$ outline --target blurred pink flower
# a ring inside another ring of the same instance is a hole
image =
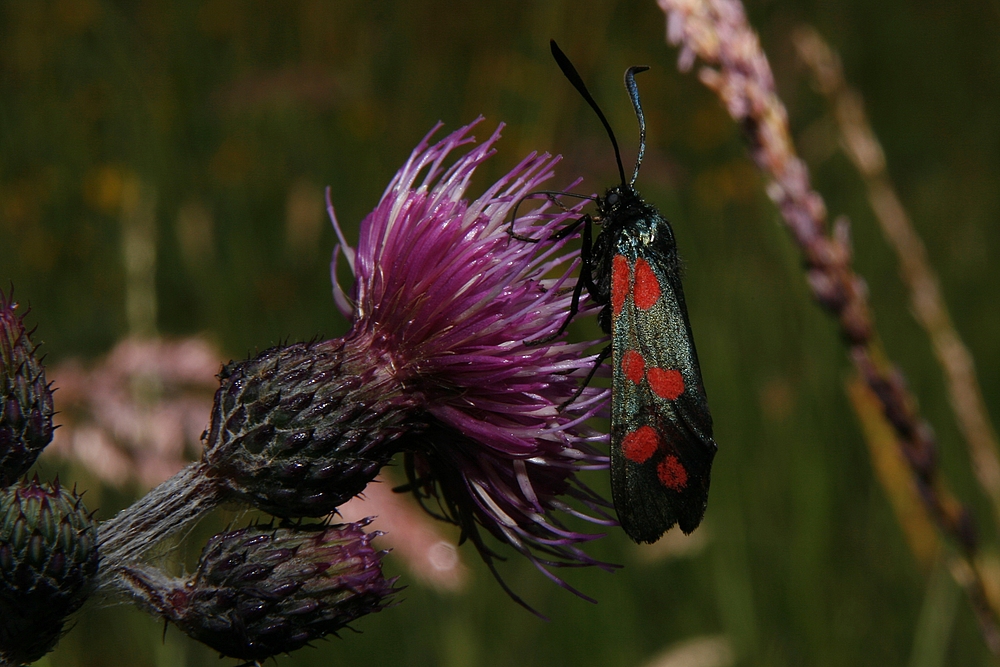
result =
[[[460,590],[465,586],[469,572],[461,560],[452,537],[444,537],[438,529],[438,524],[429,518],[410,496],[392,492],[393,482],[382,474],[367,486],[363,495],[356,497],[338,509],[338,513],[344,522],[354,522],[373,516],[372,528],[386,533],[382,541],[393,546],[393,554],[402,557],[407,564],[412,574],[425,584],[437,589],[452,592]]]
[[[105,358],[89,369],[78,359],[68,360],[53,368],[51,375],[58,402],[57,431],[49,452],[80,462],[107,483],[120,487],[134,480],[149,489],[173,475],[200,453],[202,432],[208,422],[221,354],[203,339],[192,338],[172,341],[158,339],[121,341]]]

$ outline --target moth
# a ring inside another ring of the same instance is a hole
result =
[[[612,498],[622,529],[636,543],[653,543],[675,524],[688,534],[699,526],[707,506],[711,467],[717,449],[712,422],[682,288],[682,268],[672,227],[655,206],[644,201],[634,187],[645,150],[645,123],[634,75],[649,68],[632,66],[625,72],[625,84],[641,129],[638,154],[631,180],[626,181],[617,141],[609,123],[571,62],[552,40],[551,51],[562,72],[597,114],[612,141],[621,182],[596,198],[596,215],[586,215],[556,233],[562,238],[582,226],[581,268],[567,319],[551,339],[563,333],[578,310],[583,288],[602,308],[597,316],[600,327],[611,336],[611,344],[601,352],[585,386],[601,363],[612,357],[611,468]],[[600,225],[600,234],[594,239],[594,225]]]

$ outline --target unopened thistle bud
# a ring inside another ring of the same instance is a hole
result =
[[[23,318],[14,313],[17,305],[0,291],[0,486],[7,486],[26,472],[52,438],[52,421],[53,409],[52,394],[46,381],[44,370],[35,353],[36,348],[24,326]]]
[[[271,348],[251,360],[227,365],[220,375],[221,385],[216,394],[204,459],[220,484],[249,504],[279,517],[324,516],[364,489],[396,451],[391,445],[403,433],[421,427],[411,407],[421,400],[419,394],[405,391],[384,369],[391,367],[369,345],[341,339]]]
[[[98,568],[97,525],[88,513],[80,497],[57,482],[41,485],[36,477],[33,481],[25,481],[0,491],[0,660],[15,664],[33,662],[51,650],[61,635],[66,619],[83,604],[92,590]]]
[[[189,580],[170,578],[149,567],[126,568],[125,578],[150,609],[171,621],[189,635],[228,656],[250,661],[261,661],[274,655],[294,651],[310,642],[336,632],[359,617],[382,610],[396,590],[381,574],[381,553],[372,549],[371,540],[379,533],[365,534],[362,528],[367,522],[353,524],[273,528],[268,526],[255,526],[214,536],[204,548],[196,575]]]

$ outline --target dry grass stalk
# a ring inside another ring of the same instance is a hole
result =
[[[910,290],[913,311],[918,321],[928,333],[936,356],[945,374],[950,401],[960,429],[969,447],[977,480],[993,503],[995,520],[1000,521],[1000,459],[996,433],[983,400],[972,356],[954,327],[936,275],[928,263],[926,249],[896,193],[887,172],[884,152],[868,121],[861,96],[846,84],[839,58],[813,28],[801,28],[794,33],[793,40],[799,57],[808,66],[821,93],[827,99],[837,124],[846,154],[864,178],[870,202],[885,235],[899,258],[901,275]]]
[[[700,80],[717,94],[742,129],[750,145],[752,157],[768,181],[767,193],[779,208],[787,226],[804,257],[808,282],[816,300],[836,317],[849,348],[849,355],[860,375],[879,401],[909,467],[918,493],[937,525],[959,548],[970,569],[961,582],[976,613],[986,643],[994,654],[1000,654],[1000,634],[996,612],[989,604],[981,572],[977,569],[978,541],[970,513],[947,492],[938,467],[937,445],[932,429],[919,414],[901,373],[890,363],[881,349],[870,311],[865,283],[853,270],[848,220],[842,217],[834,223],[832,234],[828,233],[827,211],[822,198],[811,186],[806,165],[796,154],[790,136],[786,109],[777,94],[771,69],[739,0],[657,0],[667,17],[667,39],[680,47],[679,68],[687,72],[699,58],[705,64],[698,71]]]

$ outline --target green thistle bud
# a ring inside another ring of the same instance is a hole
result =
[[[0,492],[0,658],[14,664],[34,661],[52,649],[60,636],[67,617],[79,608],[91,593],[98,568],[97,525],[88,513],[79,495],[60,486],[58,480],[51,484],[40,484],[37,478],[23,481]]]
[[[277,654],[290,652],[341,629],[354,620],[384,608],[396,589],[381,573],[381,553],[372,549],[371,540],[380,533],[365,534],[362,527],[367,521],[354,524],[274,528],[267,526],[255,526],[214,536],[203,550],[197,574],[189,580],[174,579],[148,567],[126,567],[123,574],[127,582],[151,610],[177,624],[186,634],[227,656],[258,662]]]
[[[252,360],[227,365],[220,374],[221,386],[217,392],[203,460],[222,485],[249,504],[279,517],[324,516],[361,491],[396,452],[391,445],[405,432],[419,428],[412,407],[423,399],[417,392],[404,393],[402,385],[387,370],[392,364],[378,357],[370,345],[359,345],[356,338],[270,348]]]
[[[12,483],[29,469],[44,447],[51,441],[53,408],[52,393],[46,381],[44,369],[35,354],[36,348],[24,326],[23,317],[15,314],[16,304],[0,291],[0,486],[6,486]]]

